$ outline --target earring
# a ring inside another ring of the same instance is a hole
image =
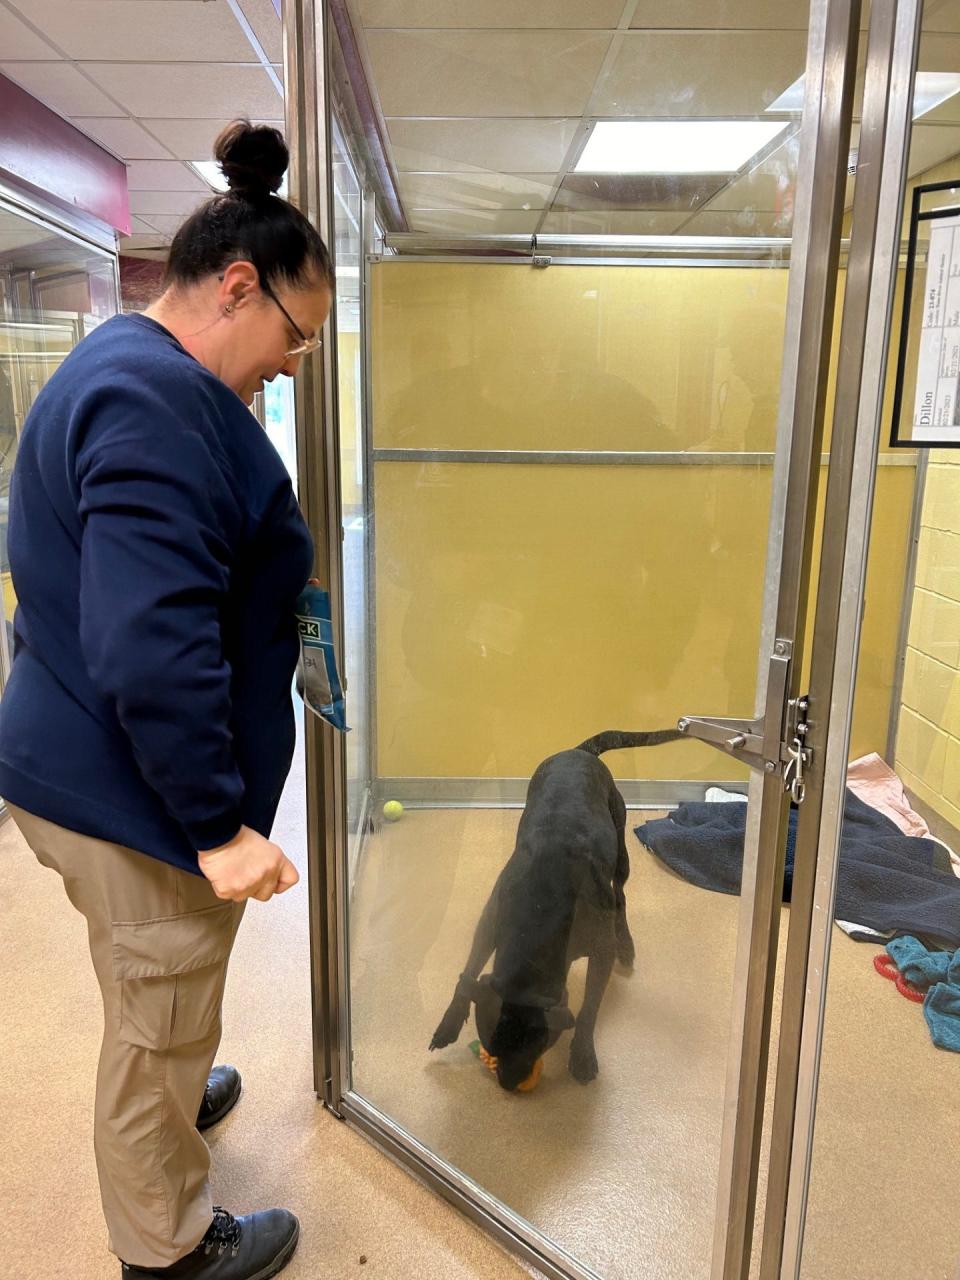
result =
[[[234,310],[234,304],[229,303],[224,306],[224,312],[231,315]]]

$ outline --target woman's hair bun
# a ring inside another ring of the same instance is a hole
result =
[[[266,125],[252,125],[248,120],[238,119],[229,124],[218,136],[214,145],[214,156],[228,184],[230,191],[251,197],[265,196],[278,191],[289,163],[289,152],[280,131]]]

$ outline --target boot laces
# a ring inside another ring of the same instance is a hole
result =
[[[204,1238],[203,1244],[204,1252],[209,1255],[215,1250],[221,1256],[228,1247],[235,1258],[239,1250],[242,1228],[236,1218],[220,1206],[213,1206],[214,1218]]]

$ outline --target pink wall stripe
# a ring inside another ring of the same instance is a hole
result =
[[[14,183],[40,193],[68,208],[89,214],[127,235],[131,230],[126,166],[65,120],[6,77],[0,74],[0,172]]]

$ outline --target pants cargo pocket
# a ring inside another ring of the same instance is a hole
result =
[[[219,1034],[221,1006],[225,972],[238,921],[238,909],[230,903],[180,915],[150,920],[112,923],[113,976],[120,988],[120,1040],[157,1051],[185,1045]]]

